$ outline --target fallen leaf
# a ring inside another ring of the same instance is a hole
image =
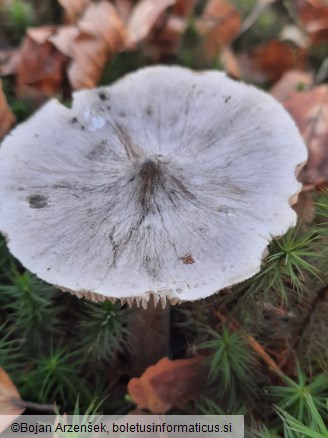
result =
[[[48,95],[53,95],[57,93],[61,90],[66,68],[68,62],[68,58],[57,50],[55,46],[49,41],[49,37],[54,34],[58,29],[54,26],[45,26],[37,28],[28,29],[21,48],[19,61],[17,69],[17,88],[18,94],[23,94],[27,88],[31,87],[36,89],[43,94]]]
[[[227,46],[238,36],[241,28],[241,19],[239,11],[232,5],[224,0],[210,0],[203,12],[201,17],[198,21],[197,26],[200,34],[203,38],[202,43],[207,59],[214,59],[222,47]]]
[[[313,84],[314,79],[312,74],[299,70],[290,70],[283,75],[279,81],[275,83],[271,90],[271,94],[278,100],[282,103],[286,100],[296,91],[307,89]]]
[[[0,139],[2,139],[9,131],[11,127],[14,123],[15,121],[15,117],[8,106],[6,98],[3,92],[1,80],[0,81]]]
[[[305,61],[305,51],[300,48],[293,47],[286,43],[277,40],[273,40],[255,48],[247,53],[242,53],[238,58],[244,77],[253,82],[261,83],[278,80],[288,70],[295,68],[303,68]]]
[[[173,14],[182,17],[189,17],[191,14],[194,8],[195,4],[195,0],[176,0],[173,10]]]
[[[49,37],[49,41],[62,53],[68,57],[73,59],[74,53],[74,41],[79,35],[79,29],[75,26],[66,25],[68,26],[60,26],[55,33],[54,33]]]
[[[238,60],[236,56],[233,52],[231,48],[227,46],[228,47],[223,47],[221,53],[221,62],[222,64],[224,69],[229,76],[233,78],[238,79],[241,77],[241,73],[239,64]]]
[[[309,158],[307,163],[301,171],[299,177],[304,184],[314,185],[318,185],[328,181],[328,85],[324,85],[313,88],[312,90],[292,93],[284,103],[285,107],[293,117],[309,149]]]
[[[21,407],[21,399],[19,394],[15,386],[8,375],[3,368],[0,368],[0,433],[4,431],[25,409]]]
[[[156,414],[164,414],[172,407],[181,407],[189,401],[197,398],[206,383],[206,373],[203,366],[205,358],[201,356],[195,356],[194,358],[182,359],[172,361],[167,358],[162,359],[154,365],[147,368],[140,378],[132,378],[128,385],[129,393],[139,409],[147,409]]]
[[[327,42],[328,38],[328,5],[327,1],[323,0],[295,0],[294,6],[299,14],[300,19],[304,26],[306,32],[309,36],[313,43],[323,42]]]
[[[77,25],[79,33],[69,44],[70,48],[69,51],[73,59],[68,70],[68,77],[73,89],[92,88],[97,85],[101,77],[106,62],[116,53],[124,48],[127,36],[125,26],[112,5],[104,0],[97,3],[92,3],[86,10],[84,15]]]
[[[81,15],[82,15],[86,8],[91,2],[91,0],[58,0],[59,4],[64,8],[65,12],[65,19],[66,23],[75,23]]]
[[[299,220],[306,224],[311,224],[315,217],[316,210],[315,205],[313,201],[313,195],[312,191],[302,191],[293,197],[295,202],[292,201],[291,204],[292,208],[296,211]]]
[[[178,16],[172,15],[166,20],[165,27],[156,32],[152,32],[143,45],[144,52],[157,62],[161,62],[166,60],[168,56],[176,53],[179,49],[180,44],[182,36],[186,28],[187,23],[184,19]]]
[[[67,74],[71,85],[73,89],[92,88],[97,85],[101,77],[105,64],[113,55],[124,47],[127,36],[125,26],[112,5],[106,1],[102,1],[98,3],[93,3],[88,6],[83,16],[78,22],[76,26],[61,26],[57,31],[49,37],[49,41],[62,53],[71,59]]]
[[[144,40],[149,34],[168,7],[174,5],[176,0],[142,0],[138,3],[137,3],[133,10],[127,27],[128,33],[128,45],[132,46]]]
[[[133,5],[133,0],[113,0],[113,3],[118,14],[125,24],[126,23],[127,23],[131,13]]]

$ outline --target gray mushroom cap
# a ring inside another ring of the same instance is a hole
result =
[[[273,98],[251,86],[235,82],[216,70],[197,74],[185,68],[157,66],[143,69],[127,76],[112,86],[76,92],[71,110],[53,99],[27,121],[16,128],[3,142],[0,152],[0,228],[7,238],[9,249],[27,268],[44,280],[76,294],[98,299],[115,298],[147,302],[151,293],[163,302],[168,298],[172,302],[200,299],[252,276],[259,271],[263,254],[272,237],[284,234],[296,222],[296,216],[289,204],[290,197],[299,191],[295,169],[307,159],[306,148],[294,123],[285,110]]]

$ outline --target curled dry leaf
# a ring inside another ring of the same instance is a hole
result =
[[[1,80],[0,81],[0,140],[7,134],[14,123],[15,122],[15,118],[8,105],[7,102],[6,98],[3,92]]]
[[[302,222],[306,224],[310,224],[314,220],[315,216],[315,205],[312,198],[314,194],[310,191],[303,191],[293,197],[291,204],[293,208],[296,212],[299,218]],[[292,202],[295,200],[295,203]]]
[[[233,51],[232,51],[230,47],[226,46],[228,47],[223,47],[221,53],[221,62],[225,70],[229,76],[233,78],[238,79],[241,77],[241,73],[239,63],[237,58]]]
[[[65,21],[68,23],[75,23],[80,16],[82,15],[86,8],[91,2],[91,0],[58,0],[58,1],[65,11]]]
[[[190,16],[194,8],[196,1],[194,0],[176,0],[173,10],[173,14],[182,17],[186,17]]]
[[[301,21],[304,25],[306,33],[308,34],[311,39],[313,43],[323,42],[327,42],[328,38],[328,4],[326,0],[295,0],[294,5],[299,15]]]
[[[128,32],[128,45],[132,46],[144,40],[157,23],[160,18],[167,8],[175,4],[176,0],[156,0],[156,2],[152,0],[141,0],[134,8],[131,15],[127,28]]]
[[[126,40],[126,33],[125,26],[112,5],[106,1],[102,1],[98,3],[92,3],[86,10],[84,15],[78,24],[79,34],[72,40],[66,43],[73,59],[68,71],[68,76],[73,89],[90,88],[95,87],[98,83],[102,74],[106,61],[123,48]]]
[[[53,95],[61,90],[66,67],[68,62],[68,58],[63,53],[59,52],[53,44],[49,41],[49,37],[56,33],[57,29],[53,26],[45,26],[37,28],[28,29],[20,52],[20,56],[17,71],[17,87],[19,95],[25,92],[31,87],[46,95]]]
[[[114,5],[118,14],[125,24],[128,20],[133,6],[133,0],[113,0],[112,2]]]
[[[224,0],[210,0],[205,9],[198,23],[198,29],[203,38],[203,46],[206,53],[206,57],[209,59],[215,58],[220,48],[229,45],[239,34],[241,26],[241,18],[237,9],[232,5]]]
[[[147,409],[156,414],[164,414],[172,407],[180,407],[186,404],[188,401],[196,399],[199,395],[206,382],[206,372],[203,366],[205,358],[201,356],[195,356],[194,358],[182,359],[172,361],[167,358],[162,359],[154,365],[149,367],[140,378],[135,378],[131,379],[128,385],[128,389],[131,396],[139,409]]]
[[[300,178],[304,184],[316,185],[328,182],[328,88],[327,84],[313,88],[311,91],[296,92],[292,93],[284,103],[285,108],[289,111],[299,128],[303,137],[309,148],[309,158],[305,166],[300,173]]]
[[[21,401],[20,396],[15,386],[8,375],[3,368],[0,368],[0,433],[4,431],[24,410],[21,406]]]
[[[166,21],[165,26],[157,32],[153,32],[147,39],[143,47],[146,53],[150,55],[152,59],[156,60],[156,61],[161,63],[162,59],[175,53],[178,51],[182,36],[186,28],[186,20],[180,17],[175,15],[171,15]]]
[[[246,77],[250,80],[259,83],[278,80],[286,71],[295,68],[301,68],[304,64],[304,51],[300,48],[295,48],[283,42],[276,40],[269,41],[270,42],[260,45],[248,53],[243,53],[238,57],[244,77]]]

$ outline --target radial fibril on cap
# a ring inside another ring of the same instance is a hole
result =
[[[283,235],[295,222],[296,216],[288,201],[300,188],[295,176],[297,166],[307,159],[306,148],[290,116],[273,98],[251,86],[235,82],[218,71],[210,71],[200,74],[183,68],[158,66],[146,68],[127,76],[112,86],[75,93],[72,109],[67,108],[53,100],[5,139],[0,152],[0,229],[9,236],[8,245],[13,254],[30,270],[46,281],[77,294],[91,297],[99,293],[99,299],[114,298],[147,301],[151,293],[163,300],[179,301],[200,299],[250,277],[259,271],[263,252],[273,236]]]

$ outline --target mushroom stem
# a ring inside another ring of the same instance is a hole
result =
[[[170,305],[168,302],[164,308],[159,305],[155,306],[154,302],[152,299],[148,304],[148,309],[138,308],[134,308],[131,313],[128,320],[128,329],[129,333],[128,342],[130,357],[131,370],[134,375],[140,375],[148,367],[156,362],[163,357],[168,356],[169,350]]]

